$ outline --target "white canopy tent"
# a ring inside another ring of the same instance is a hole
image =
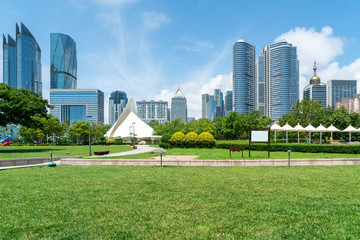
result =
[[[347,128],[342,131],[343,132],[349,132],[349,143],[351,143],[351,133],[353,132],[357,132],[359,131],[350,124]]]
[[[306,128],[305,126],[305,131],[309,132],[309,143],[311,143],[311,132],[316,132],[316,130],[311,124],[311,122]]]
[[[286,123],[282,128],[283,131],[286,131],[286,143],[288,143],[288,131],[293,131],[294,130],[293,127],[291,127],[286,121]]]
[[[299,143],[299,132],[301,132],[305,131],[305,128],[303,127],[298,123],[293,129],[295,131],[297,131],[298,135],[298,145]]]
[[[339,129],[335,127],[331,124],[327,129],[328,132],[331,132],[331,145],[333,142],[333,132],[340,132],[340,130]]]
[[[140,119],[137,115],[135,104],[132,98],[130,98],[125,108],[115,123],[105,135],[106,138],[115,138],[119,137],[124,138],[129,138],[133,137],[140,138],[149,138],[153,137],[153,129]]]
[[[321,124],[316,128],[316,132],[320,132],[320,144],[322,144],[322,132],[328,132],[327,128],[326,128]]]
[[[275,122],[274,123],[270,128],[271,131],[275,131],[274,142],[276,142],[276,132],[279,131],[283,131],[282,127],[280,126]]]

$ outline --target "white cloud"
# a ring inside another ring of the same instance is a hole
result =
[[[157,29],[159,28],[170,21],[168,17],[164,14],[163,13],[151,12],[145,12],[143,15],[143,24],[145,28],[150,29]]]

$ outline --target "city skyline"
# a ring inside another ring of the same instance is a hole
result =
[[[33,1],[3,2],[4,14],[0,17],[2,24],[2,33],[13,35],[15,22],[23,22],[35,37],[42,51],[42,77],[44,97],[48,99],[50,87],[50,32],[60,32],[71,36],[77,44],[78,58],[78,89],[99,89],[105,92],[106,106],[112,89],[122,89],[137,100],[148,99],[170,101],[179,84],[188,101],[189,116],[201,117],[201,94],[209,93],[218,88],[225,92],[232,89],[232,46],[239,38],[256,45],[256,58],[263,47],[283,39],[297,47],[300,64],[300,99],[302,99],[302,89],[308,84],[308,80],[312,75],[311,67],[314,59],[318,59],[319,74],[323,83],[332,79],[360,79],[360,36],[348,22],[352,22],[358,18],[355,10],[359,3],[352,1],[342,4],[338,9],[318,2],[304,1],[297,5],[294,14],[294,4],[268,6],[265,10],[261,3],[239,3],[234,1],[223,4],[207,1],[196,1],[170,2],[133,0],[51,1]],[[309,6],[314,9],[320,9],[315,22]],[[272,14],[280,14],[288,20],[273,18]],[[253,9],[251,11],[238,14],[238,9]],[[224,16],[214,19],[214,14]]]

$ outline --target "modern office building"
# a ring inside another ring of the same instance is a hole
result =
[[[326,108],[327,107],[326,96],[326,84],[321,83],[321,82],[320,78],[316,75],[316,69],[317,71],[316,63],[314,63],[314,69],[313,67],[314,73],[314,74],[312,78],[310,80],[310,84],[305,87],[303,91],[303,97],[308,99],[312,99],[317,101]]]
[[[210,120],[211,121],[213,121],[216,116],[216,103],[215,96],[213,95],[211,95],[209,100],[206,105],[206,118]]]
[[[232,111],[233,105],[233,92],[231,91],[226,91],[225,96],[225,116],[226,116]]]
[[[58,33],[51,33],[50,36],[50,87],[52,89],[77,89],[77,59],[76,44],[74,40],[69,36],[64,34]]]
[[[32,34],[22,22],[21,25],[21,32],[17,23],[16,26],[16,42],[9,34],[7,41],[5,36],[3,36],[3,82],[14,88],[24,88],[28,90],[33,90],[41,96],[42,94],[41,69],[41,50],[36,40]]]
[[[206,116],[206,105],[209,101],[210,99],[210,95],[208,94],[202,94],[202,118],[206,118],[207,114]]]
[[[255,46],[243,40],[238,40],[233,47],[233,111],[240,113],[248,113],[255,110]]]
[[[171,102],[171,121],[176,119],[181,118],[185,123],[187,120],[187,102],[185,97],[181,91],[179,87],[172,99]]]
[[[265,114],[274,120],[278,120],[283,115],[291,112],[291,107],[294,106],[299,98],[299,63],[297,55],[297,49],[284,40],[272,44],[264,47],[259,56],[257,62],[257,84],[256,88],[257,104],[257,109],[259,109],[261,114]]]
[[[224,101],[223,94],[221,90],[222,89],[214,89],[214,98],[216,102],[216,108],[215,117],[219,117],[217,116],[223,117],[225,115],[224,106]]]
[[[330,105],[334,110],[336,107],[336,102],[341,102],[342,97],[343,98],[352,98],[355,93],[356,95],[357,91],[357,80],[329,80],[327,83],[327,98],[328,102],[327,105]]]
[[[109,99],[109,124],[112,125],[115,123],[125,108],[127,103],[128,103],[128,99],[126,93],[122,91],[113,91],[110,96]]]
[[[59,118],[62,122],[65,120],[69,120],[71,125],[75,121],[85,121],[88,119],[92,121],[97,121],[104,122],[104,94],[102,91],[95,89],[50,89],[50,104],[54,106],[54,108],[50,110],[50,114],[55,117]]]
[[[348,113],[353,112],[360,113],[360,94],[354,94],[352,98],[343,98],[342,97],[341,102],[336,102],[335,107],[336,110],[342,106],[350,112]]]
[[[138,101],[136,102],[137,106],[137,113],[139,118],[146,123],[148,123],[152,120],[156,120],[160,123],[164,123],[169,121],[167,111],[168,113],[168,102],[164,101],[157,101],[151,100],[153,101],[148,101],[142,100],[144,101]]]

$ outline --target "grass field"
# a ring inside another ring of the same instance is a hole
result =
[[[190,167],[125,167],[103,166],[59,166],[55,168],[39,167],[8,170],[0,172],[0,239],[7,239],[358,239],[360,235],[360,166],[312,167],[264,167],[252,168]]]
[[[222,149],[214,148],[210,149],[202,148],[174,148],[166,150],[168,151],[163,155],[199,155],[198,159],[246,159],[268,159],[268,151],[251,151],[251,156],[250,158],[248,150],[244,150],[244,156],[243,158],[241,152],[232,152],[231,157],[229,155],[229,149]],[[349,154],[327,153],[311,153],[295,152],[291,152],[291,159],[305,159],[328,158],[360,158],[359,154]],[[159,153],[153,153],[144,153],[133,155],[124,156],[116,157],[98,157],[101,158],[110,158],[114,159],[118,158],[125,159],[145,159],[150,158],[155,156],[159,156]],[[270,152],[270,159],[288,159],[288,153],[286,152]]]
[[[52,151],[54,157],[75,156],[89,156],[89,146],[4,146],[6,147],[0,146],[0,159],[25,158],[48,157],[50,156],[50,151]],[[91,146],[92,152],[100,150],[110,150],[110,153],[129,151],[133,149],[128,145],[114,145],[108,146],[94,145]]]

